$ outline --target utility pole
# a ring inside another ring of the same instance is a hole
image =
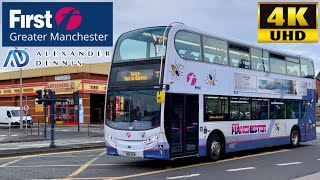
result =
[[[50,148],[54,148],[56,147],[55,142],[54,133],[55,129],[54,131],[55,117],[55,111],[54,104],[55,106],[55,101],[51,101],[50,104],[50,108],[51,112],[50,114],[51,130],[51,137],[50,144]]]
[[[44,106],[44,139],[46,139],[47,133],[46,123],[47,111],[47,102],[43,102]],[[45,87],[44,90],[44,96],[42,97],[47,98],[47,91]]]
[[[22,95],[22,68],[20,68],[20,127],[21,131],[23,128],[23,124],[22,109],[22,100],[23,102]]]

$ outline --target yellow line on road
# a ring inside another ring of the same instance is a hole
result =
[[[127,164],[93,164],[90,166],[130,166]]]
[[[25,158],[19,158],[21,159],[17,159],[7,163],[0,165],[0,169],[1,168],[7,167],[7,166],[15,163]]]
[[[116,177],[92,177],[90,178],[73,178],[70,180],[89,180],[94,179],[92,180],[101,179],[112,179]]]
[[[262,153],[251,155],[244,156],[235,158],[222,160],[215,162],[210,162],[198,164],[190,165],[174,168],[169,167],[169,168],[161,170],[159,170],[148,172],[123,176],[112,178],[111,179],[113,180],[117,180],[131,178],[144,176],[156,174],[172,171],[176,170],[180,170],[190,168],[202,166],[214,164],[231,161],[243,159],[260,156],[272,154],[286,152],[291,151],[287,149],[282,149],[284,150],[280,150],[271,152]],[[106,177],[106,179],[110,179],[110,178]]]
[[[12,159],[21,158],[28,158],[42,156],[56,155],[59,154],[67,154],[81,152],[87,152],[94,151],[105,150],[105,148],[99,148],[97,149],[81,150],[68,151],[58,152],[47,153],[41,154],[42,153],[31,155],[23,155],[12,157],[10,157],[0,158],[0,160]]]
[[[67,177],[67,178],[71,178],[79,174],[87,168],[94,162],[99,158],[105,154],[106,154],[106,151],[103,152],[96,157],[82,165],[81,167]]]

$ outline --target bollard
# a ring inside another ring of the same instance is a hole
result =
[[[38,136],[40,136],[40,127],[39,118],[38,121]]]
[[[11,122],[9,125],[9,136],[11,139]]]

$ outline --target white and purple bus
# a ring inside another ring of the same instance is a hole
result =
[[[309,58],[276,50],[268,49],[246,42],[224,37],[194,29],[179,23],[173,23],[168,26],[143,28],[125,33],[119,37],[114,52],[108,82],[105,113],[105,136],[108,155],[139,157],[168,160],[192,156],[207,156],[212,162],[220,159],[224,153],[288,144],[297,147],[299,143],[316,139],[315,100],[315,85],[313,61]]]

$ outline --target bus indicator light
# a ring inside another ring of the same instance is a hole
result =
[[[157,103],[164,103],[165,101],[165,92],[163,91],[158,91],[157,94]]]
[[[258,42],[269,42],[276,43],[274,42],[291,43],[300,43],[302,42],[307,43],[311,43],[318,42],[318,2],[258,2]]]

